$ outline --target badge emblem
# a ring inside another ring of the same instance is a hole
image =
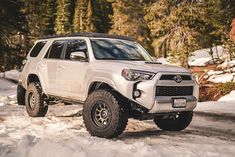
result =
[[[178,83],[182,82],[182,77],[179,75],[177,75],[172,78]]]

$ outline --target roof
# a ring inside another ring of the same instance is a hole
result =
[[[134,41],[134,39],[130,37],[126,36],[112,35],[102,33],[98,33],[82,32],[84,33],[79,33],[64,35],[52,35],[41,38],[44,39],[50,39],[55,38],[70,37],[87,37],[102,38],[109,38],[120,39],[125,40]]]

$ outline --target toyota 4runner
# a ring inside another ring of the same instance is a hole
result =
[[[196,107],[199,89],[197,83],[188,70],[180,67],[168,65],[163,65],[157,62],[147,53],[145,49],[128,37],[89,33],[80,33],[80,34],[61,36],[53,36],[41,39],[36,41],[34,46],[29,53],[25,64],[21,73],[20,80],[17,90],[17,99],[19,105],[25,105],[28,114],[32,117],[41,117],[46,115],[48,109],[48,105],[60,102],[67,104],[78,103],[83,105],[83,117],[84,123],[89,133],[94,136],[109,138],[115,137],[121,134],[125,129],[129,118],[133,118],[141,120],[152,119],[161,130],[178,131],[185,129],[190,123],[193,115],[193,109]]]

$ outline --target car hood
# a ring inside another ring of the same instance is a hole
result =
[[[160,72],[171,72],[176,73],[174,72],[181,73],[189,73],[189,70],[186,69],[181,67],[170,65],[166,65],[160,64],[153,62],[135,61],[125,61],[113,60],[110,60],[106,61],[96,61],[100,63],[97,63],[103,66],[101,67],[111,68],[121,68],[121,69],[125,68],[139,70],[153,72],[155,73]]]

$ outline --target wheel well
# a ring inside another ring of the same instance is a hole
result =
[[[93,82],[90,86],[88,91],[88,95],[93,92],[99,89],[111,89],[112,91],[113,87],[112,88],[109,84],[102,82]]]
[[[124,96],[114,89],[113,87],[106,83],[102,82],[93,82],[90,86],[88,91],[88,95],[95,91],[100,89],[113,90],[121,101],[123,103],[121,104],[120,104],[123,108],[127,110],[131,110],[131,104],[129,100]]]
[[[40,81],[37,75],[35,74],[30,74],[28,77],[27,85],[28,83],[28,85],[33,82],[40,82]]]

